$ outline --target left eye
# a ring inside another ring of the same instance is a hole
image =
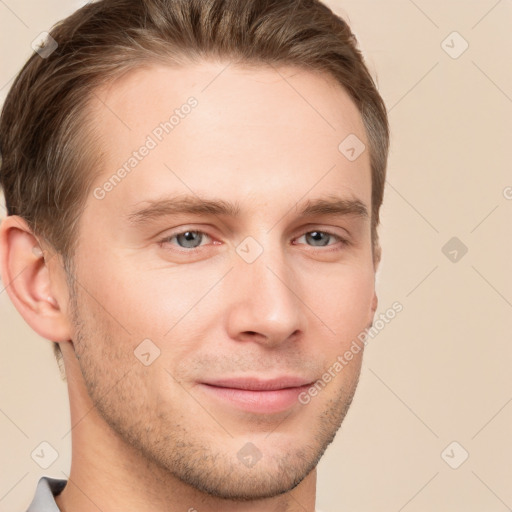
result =
[[[175,238],[179,246],[183,248],[189,249],[193,249],[199,246],[201,241],[203,240],[203,236],[210,237],[203,232],[197,231],[185,231],[168,237],[163,240],[162,239],[162,243],[169,242]]]
[[[194,249],[200,246],[205,237],[209,239],[210,237],[206,233],[199,231],[185,231],[167,237],[161,241],[162,244],[171,243],[171,245],[177,245],[171,242],[175,239],[178,246],[184,249]],[[347,242],[338,235],[325,231],[314,231],[310,231],[296,239],[299,240],[304,237],[308,244],[312,244],[313,247],[321,247],[334,244],[328,242],[335,238],[343,244]]]
[[[318,231],[314,230],[316,231],[311,231],[306,233],[297,239],[298,240],[303,237],[307,240],[314,243],[314,247],[320,247],[330,245],[334,245],[328,243],[329,239],[335,238],[343,242],[343,239],[337,235],[324,231]]]

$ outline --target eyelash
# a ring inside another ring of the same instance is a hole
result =
[[[305,232],[298,238],[314,232],[321,233],[338,239],[339,244],[332,244],[324,246],[310,246],[312,250],[319,250],[323,252],[330,252],[339,251],[346,247],[350,246],[352,243],[333,232],[322,230],[311,230]],[[171,245],[169,241],[180,235],[190,232],[206,235],[208,238],[214,238],[204,232],[199,230],[186,229],[167,236],[158,242],[160,246],[162,246],[168,243]],[[176,251],[186,253],[194,253],[200,251],[203,246],[201,245],[197,247],[188,249],[184,248],[178,248]],[[325,246],[327,248],[332,247],[329,249],[324,249]]]

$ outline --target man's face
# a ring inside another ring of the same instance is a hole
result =
[[[375,305],[370,219],[355,208],[344,214],[318,209],[301,216],[300,211],[319,200],[358,202],[371,213],[371,179],[368,149],[352,162],[337,147],[351,133],[367,144],[361,116],[346,92],[326,78],[296,69],[246,68],[208,63],[184,68],[150,67],[133,72],[98,93],[94,113],[104,163],[79,224],[80,239],[74,263],[76,269],[74,346],[89,396],[110,429],[123,441],[138,448],[144,459],[196,488],[221,497],[240,499],[270,497],[291,489],[309,474],[336,433],[349,407],[359,376],[362,350],[305,404],[298,398],[331,367],[372,320]],[[180,197],[191,196],[185,202],[215,201],[238,208],[238,213],[204,208],[193,213],[172,212]],[[138,156],[113,181],[111,186],[105,184],[136,152]],[[168,120],[177,108],[174,126],[166,132],[160,124]],[[181,107],[193,96],[192,108]],[[169,201],[156,207],[154,201]]]

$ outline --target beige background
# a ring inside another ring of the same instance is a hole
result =
[[[405,309],[368,344],[357,396],[341,430],[319,466],[318,507],[326,511],[416,512],[427,511],[501,512],[512,508],[512,380],[510,368],[512,360],[512,198],[512,155],[512,2],[508,0],[435,1],[431,0],[329,0],[329,5],[351,22],[390,112],[392,146],[381,231],[384,258],[377,278],[381,313],[399,300]],[[49,344],[33,333],[13,307],[1,285],[0,290],[0,436],[1,442],[0,511],[24,510],[32,498],[36,482],[42,474],[63,478],[70,465],[69,418],[66,387],[60,378]],[[0,102],[5,96],[14,75],[31,52],[31,40],[77,7],[79,2],[0,0]],[[30,456],[41,441],[48,441],[60,455],[48,470],[41,469]],[[455,236],[468,248],[468,253],[454,263],[441,250]],[[461,461],[465,449],[470,456],[457,470],[449,467]],[[449,57],[463,49],[463,37],[470,47],[457,58]],[[454,440],[460,444],[447,450],[443,458],[441,454]]]

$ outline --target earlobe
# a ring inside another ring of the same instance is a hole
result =
[[[33,330],[46,339],[53,341],[66,341],[70,339],[70,333],[69,324],[64,312],[60,306],[55,294],[64,291],[56,289],[56,284],[52,282],[48,264],[55,254],[44,253],[37,239],[24,219],[18,216],[9,216],[4,218],[0,227],[0,270],[3,282],[9,297],[20,314]]]

